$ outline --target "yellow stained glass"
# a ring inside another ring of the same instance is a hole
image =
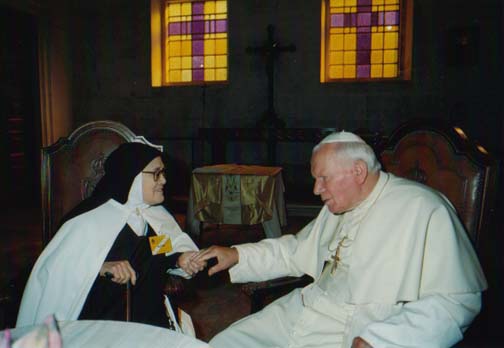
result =
[[[398,61],[398,55],[397,50],[385,50],[384,53],[384,63],[397,63]]]
[[[223,39],[219,39],[215,40],[215,54],[227,54],[227,40]]]
[[[228,65],[227,57],[228,51],[227,27],[228,23],[227,8],[228,0],[197,0],[197,7],[194,0],[151,0],[151,66],[152,86],[157,86],[183,83],[203,83],[207,81],[226,81]],[[204,38],[201,49],[199,39],[189,32],[197,21],[202,21],[193,10],[203,8],[202,18],[205,22],[204,30],[220,30],[220,33],[210,32],[201,32]],[[201,61],[194,58],[194,47],[202,51]],[[165,80],[161,81],[161,75],[162,71]],[[160,46],[156,52],[156,45]]]
[[[329,50],[333,51],[336,50],[343,50],[344,34],[336,34],[330,36],[330,43]]]
[[[356,69],[355,65],[351,66],[344,66],[344,70],[343,77],[346,78],[355,78],[356,76]]]
[[[170,17],[179,16],[181,15],[181,4],[169,4],[168,7],[168,14]]]
[[[381,33],[373,33],[371,39],[371,49],[373,50],[382,49],[383,47],[383,34]]]
[[[216,80],[220,81],[224,81],[227,80],[227,69],[216,69]]]
[[[343,67],[342,65],[338,65],[336,66],[330,66],[329,73],[329,78],[335,79],[339,78],[343,78]]]
[[[343,51],[338,51],[334,52],[331,52],[329,58],[329,64],[333,65],[336,64],[343,64]]]
[[[180,41],[176,41],[174,42],[169,42],[169,56],[180,56],[181,54],[181,48]]]
[[[208,68],[214,68],[215,66],[215,56],[205,56],[204,59],[204,63],[205,69]]]
[[[405,35],[409,35],[410,21],[410,14],[401,13],[401,0],[373,0],[369,1],[351,0],[322,0],[322,17],[323,32],[321,54],[321,82],[326,82],[332,79],[362,79],[367,80],[371,78],[397,78],[401,72],[399,65],[400,55],[404,53],[408,58],[409,54],[400,51],[402,45],[400,40],[404,40],[402,32],[403,28],[407,28]],[[370,13],[375,25],[365,25],[356,13]],[[369,66],[369,70],[365,69],[357,69],[357,44],[359,51],[359,65]],[[409,44],[406,44],[405,49],[410,52]],[[366,35],[371,35],[371,41],[367,40]],[[342,23],[341,19],[342,13],[345,17]],[[388,25],[383,22],[392,23],[395,25]],[[338,13],[337,19],[333,16]],[[411,8],[407,4],[405,8]],[[405,74],[406,79],[410,77]],[[412,0],[402,0],[408,2]]]
[[[227,12],[227,1],[225,1],[219,0],[221,1],[216,1],[215,6],[215,12],[218,13],[222,13]]]
[[[216,56],[216,67],[223,68],[223,67],[227,67],[227,55],[218,55],[220,56]]]
[[[331,0],[330,3],[330,7],[340,7],[344,6],[345,2],[345,0]]]
[[[192,79],[192,71],[190,70],[182,70],[182,74],[181,79],[182,82],[190,82]]]
[[[330,34],[335,34],[344,33],[344,28],[336,27],[335,28],[331,28],[330,30]]]
[[[174,70],[169,72],[169,78],[170,82],[180,82],[181,80],[181,71],[179,70]]]
[[[169,58],[169,68],[172,69],[176,69],[176,70],[181,68],[181,58],[179,57],[171,57],[173,58]]]
[[[396,77],[397,75],[397,65],[395,64],[385,64],[383,67],[383,77]]]
[[[371,67],[370,74],[371,78],[381,78],[383,77],[382,70],[382,65],[371,65]]]
[[[204,73],[204,79],[207,81],[214,81],[215,79],[215,69],[209,69],[205,68]]]
[[[214,14],[215,12],[215,2],[213,1],[206,1],[204,5],[204,13],[208,14],[209,13]]]
[[[346,34],[344,38],[344,49],[347,50],[351,50],[356,48],[356,35],[354,34]]]
[[[384,46],[383,46],[385,49],[398,48],[398,33],[396,32],[388,32],[383,35],[385,35],[384,40]]]
[[[191,42],[189,41],[183,41],[181,44],[181,55],[184,56],[190,56],[192,53],[192,49]]]
[[[384,7],[385,11],[395,11],[399,10],[399,6],[395,5],[387,5],[385,6]]]
[[[181,68],[184,69],[190,69],[192,65],[192,57],[182,57],[182,63]]]
[[[349,64],[353,65],[356,64],[356,51],[345,51],[344,54],[344,64],[348,65]]]
[[[182,3],[181,6],[181,15],[186,16],[190,16],[192,11],[191,10],[191,3]]]
[[[372,50],[371,53],[371,64],[382,64],[383,62],[383,52],[380,50]]]
[[[214,55],[215,53],[215,40],[211,39],[204,41],[204,49],[205,55]]]

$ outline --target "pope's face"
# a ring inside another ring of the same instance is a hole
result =
[[[355,173],[353,161],[336,155],[337,144],[323,144],[317,151],[313,153],[311,161],[311,172],[315,181],[313,191],[315,195],[319,195],[322,201],[332,213],[337,214],[343,213],[352,209],[359,203],[359,185]]]
[[[144,203],[151,205],[161,204],[164,200],[164,194],[163,190],[166,180],[164,174],[159,175],[157,182],[154,179],[155,175],[148,173],[142,173],[142,185],[143,199]],[[159,171],[164,169],[164,165],[162,161],[161,157],[156,157],[142,170],[145,172],[154,172]]]

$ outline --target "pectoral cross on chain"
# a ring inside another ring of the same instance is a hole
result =
[[[338,244],[334,254],[332,257],[331,255],[332,261],[331,271],[330,272],[332,276],[334,274],[339,262],[340,262],[340,251],[344,241],[345,241],[347,237],[345,236]]]

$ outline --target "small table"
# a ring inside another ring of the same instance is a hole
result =
[[[191,187],[189,198],[187,222],[188,232],[194,235],[200,235],[200,222],[224,224],[244,224],[249,225],[261,223],[268,238],[281,237],[281,226],[287,225],[284,195],[284,186],[281,174],[282,167],[271,167],[252,165],[222,164],[220,165],[206,166],[194,169],[192,174]]]
[[[80,320],[76,321],[64,321],[58,322],[63,342],[63,347],[99,347],[122,348],[152,347],[153,348],[210,348],[207,343],[171,330],[149,325],[131,322],[110,321],[100,320]],[[28,326],[11,329],[12,338],[17,339],[27,333],[36,328],[38,326]]]

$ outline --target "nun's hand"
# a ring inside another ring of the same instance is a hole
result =
[[[188,251],[181,254],[178,259],[177,264],[181,269],[191,276],[197,273],[202,270],[206,267],[206,261],[196,261],[195,258],[198,253],[195,251]]]
[[[107,273],[112,275],[112,281],[120,284],[124,284],[131,280],[132,285],[135,285],[137,278],[136,273],[129,262],[130,261],[124,260],[116,261],[104,262],[100,270],[100,276],[107,276]]]

